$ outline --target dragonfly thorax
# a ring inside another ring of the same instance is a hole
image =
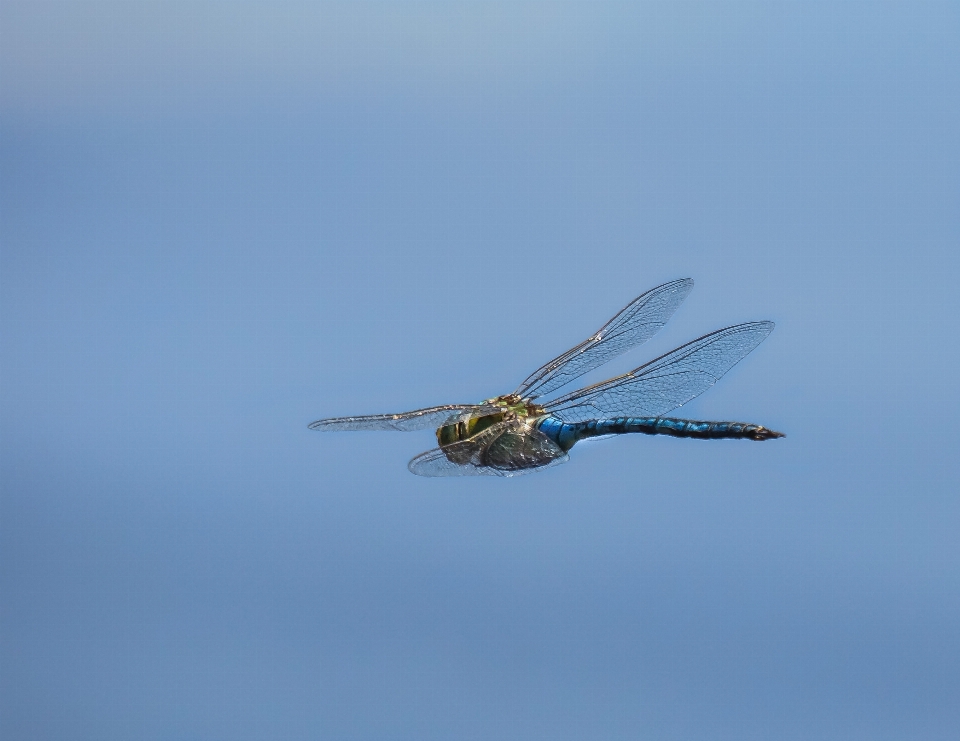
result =
[[[504,395],[493,399],[484,400],[483,404],[488,407],[499,407],[502,411],[464,417],[454,422],[441,426],[436,432],[439,445],[444,446],[471,438],[492,426],[501,422],[515,419],[536,418],[546,413],[543,408],[515,395]]]

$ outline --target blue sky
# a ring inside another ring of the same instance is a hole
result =
[[[0,725],[3,738],[510,738],[953,739],[960,724],[960,589],[956,389],[960,215],[960,15],[954,3],[23,3],[0,7]],[[569,464],[515,480],[422,480],[406,472],[406,460],[433,445],[431,433],[317,435],[305,426],[318,417],[396,411],[505,394],[542,363],[585,338],[641,291],[689,275],[696,288],[659,336],[584,380],[601,380],[724,325],[769,318],[778,324],[769,339],[683,414],[766,424],[789,437],[765,444],[628,437],[577,446]]]

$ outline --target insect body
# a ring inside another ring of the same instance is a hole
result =
[[[633,433],[656,434],[707,439],[770,440],[784,435],[759,425],[736,422],[711,422],[679,419],[663,416],[707,390],[774,330],[773,322],[752,322],[728,327],[704,336],[620,376],[578,390],[542,403],[538,400],[653,336],[666,322],[693,287],[693,280],[683,279],[661,285],[636,298],[593,336],[538,369],[513,393],[486,400],[479,404],[447,405],[398,414],[323,419],[309,425],[314,430],[417,430],[436,426],[438,447],[413,458],[408,466],[413,473],[426,476],[485,475],[513,476],[565,462],[573,445],[586,438]]]

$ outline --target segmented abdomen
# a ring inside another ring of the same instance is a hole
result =
[[[663,434],[678,437],[709,439],[742,439],[763,440],[782,437],[782,433],[776,432],[759,425],[739,422],[719,421],[701,421],[659,417],[624,417],[567,424],[554,417],[546,417],[538,423],[539,429],[552,439],[565,451],[570,449],[577,441],[592,437],[618,434],[639,433],[652,435]]]

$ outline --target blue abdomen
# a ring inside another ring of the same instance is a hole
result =
[[[737,422],[699,421],[660,417],[622,417],[573,423],[565,423],[555,417],[546,416],[536,426],[566,452],[577,442],[587,438],[618,434],[639,433],[653,435],[663,434],[672,436],[705,439],[743,439],[762,440],[783,437],[782,433],[776,432],[759,425]]]

